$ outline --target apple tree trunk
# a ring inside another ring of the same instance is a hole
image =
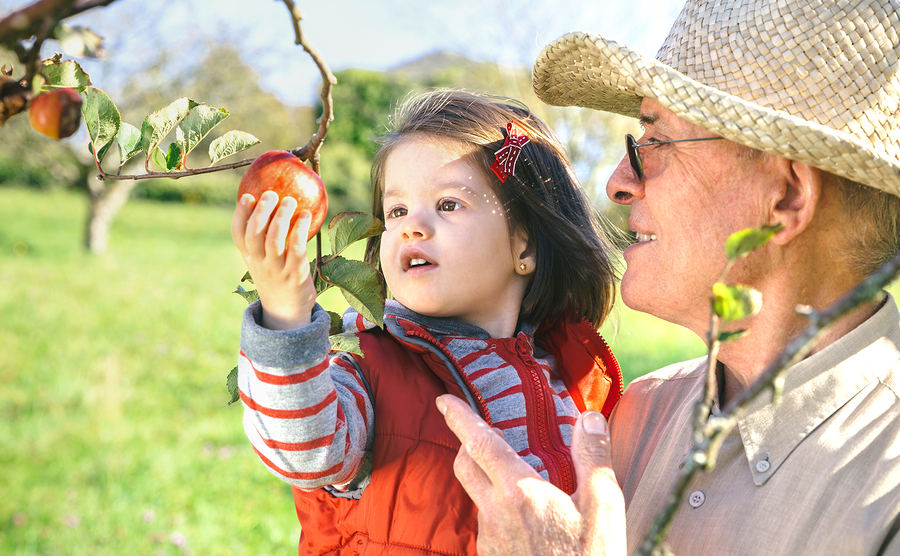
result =
[[[129,179],[129,181],[114,181],[108,185],[104,182],[90,183],[88,188],[89,194],[90,208],[86,228],[85,245],[88,250],[96,254],[104,253],[108,246],[110,230],[113,219],[118,212],[127,201],[137,182]]]

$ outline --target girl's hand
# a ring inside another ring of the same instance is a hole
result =
[[[234,242],[240,252],[258,291],[263,311],[263,327],[274,330],[286,330],[298,328],[310,323],[312,310],[317,297],[306,254],[306,242],[311,216],[308,210],[302,211],[293,229],[289,232],[289,224],[297,205],[295,198],[286,197],[279,202],[276,192],[268,191],[262,194],[258,202],[247,193],[239,201],[232,221],[232,234]]]

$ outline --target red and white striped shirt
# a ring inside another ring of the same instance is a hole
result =
[[[327,312],[316,306],[311,324],[295,331],[272,331],[260,327],[261,309],[258,303],[248,307],[243,321],[238,383],[244,406],[244,429],[261,460],[275,476],[307,491],[329,485],[342,489],[358,474],[372,440],[374,414],[363,377],[349,355],[329,351]],[[546,457],[569,458],[568,450],[561,450],[550,441],[547,427],[557,427],[566,448],[571,444],[572,428],[579,413],[557,372],[555,357],[535,347],[532,327],[524,326],[514,338],[492,338],[478,327],[450,319],[426,317],[413,312],[393,301],[387,303],[384,328],[404,341],[411,341],[402,326],[414,326],[421,331],[414,339],[448,363],[464,390],[480,402],[490,424],[502,431],[508,443],[546,479]],[[356,332],[375,326],[350,309],[344,317],[344,330]]]

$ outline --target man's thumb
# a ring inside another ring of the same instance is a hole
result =
[[[582,478],[587,478],[598,468],[605,468],[611,470],[611,446],[608,423],[601,413],[594,411],[586,411],[580,417],[574,428],[571,450],[577,476],[580,484]]]
[[[591,544],[604,547],[602,554],[625,554],[625,518],[624,499],[612,468],[611,453],[611,444],[608,425],[602,414],[594,411],[587,411],[580,416],[573,431],[571,451],[577,479],[577,489],[573,498],[582,515],[585,537],[592,540]]]

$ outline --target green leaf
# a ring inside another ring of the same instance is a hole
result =
[[[331,311],[326,311],[330,318],[330,326],[329,335],[339,334],[343,333],[343,323],[341,315]]]
[[[723,343],[744,337],[748,332],[747,328],[740,330],[728,332],[723,332],[719,333],[718,342]]]
[[[59,42],[61,49],[70,56],[78,57],[101,58],[104,56],[103,45],[103,38],[91,30],[87,28],[79,26],[70,26],[62,24],[57,26],[54,32],[54,36]]]
[[[355,333],[341,333],[329,337],[331,344],[331,349],[335,351],[343,351],[363,356],[364,354],[360,346],[359,339]]]
[[[243,282],[248,281],[246,282],[254,283],[251,275],[248,270],[242,278],[241,277],[241,282]]]
[[[229,115],[228,111],[224,109],[218,108],[205,104],[200,104],[191,109],[187,115],[179,124],[176,142],[178,142],[184,156],[187,156],[211,130]]]
[[[226,379],[226,386],[230,396],[230,400],[227,404],[230,405],[240,400],[240,396],[237,379],[238,375],[238,367],[234,367],[229,373]]]
[[[141,132],[143,148],[149,159],[165,138],[178,124],[198,104],[189,98],[185,97],[176,100],[164,108],[149,114],[143,123]]]
[[[80,92],[92,84],[89,76],[78,63],[72,60],[61,61],[61,55],[58,54],[50,59],[44,60],[41,72],[46,80],[43,86],[43,90],[57,89],[62,88],[74,88]]]
[[[382,276],[374,267],[362,261],[349,259],[338,256],[320,268],[326,281],[339,288],[347,302],[364,317],[379,326],[383,326],[383,319],[385,303],[386,290]]]
[[[384,225],[377,217],[361,212],[343,212],[336,215],[329,224],[328,231],[331,244],[335,254],[342,252],[349,245],[361,239],[381,234],[384,230]]]
[[[236,290],[232,292],[237,294],[244,298],[249,305],[259,299],[258,290],[247,290],[239,285]]]
[[[135,127],[123,121],[116,136],[117,146],[120,158],[120,167],[142,151],[141,140],[141,132]]]
[[[209,156],[212,166],[222,159],[247,149],[259,143],[259,139],[248,133],[240,131],[229,131],[222,136],[216,139],[210,144],[209,151]]]
[[[150,161],[165,172],[168,173],[182,168],[182,156],[179,146],[174,142],[169,144],[167,152],[157,147],[150,158]]]
[[[84,89],[81,111],[91,140],[91,152],[97,152],[98,160],[102,160],[114,140],[115,140],[121,124],[121,116],[116,106],[102,90],[92,87]]]
[[[734,260],[747,254],[766,243],[769,239],[783,228],[781,223],[775,225],[744,229],[729,236],[725,243],[725,251],[729,260]]]
[[[166,154],[160,148],[156,148],[150,158],[150,161],[155,165],[161,169],[165,171],[167,167]]]
[[[314,281],[316,290],[316,296],[320,295],[324,292],[332,287],[332,284],[326,282],[321,279],[319,275],[315,271],[315,261],[310,261],[310,275],[314,277]]]
[[[725,322],[731,322],[755,315],[760,309],[762,305],[762,294],[756,290],[746,286],[738,285],[728,285],[717,281],[713,286],[713,294],[711,299],[713,312]]]
[[[169,148],[165,160],[165,167],[167,172],[183,169],[183,163],[185,154],[178,143],[174,142],[169,144]]]

